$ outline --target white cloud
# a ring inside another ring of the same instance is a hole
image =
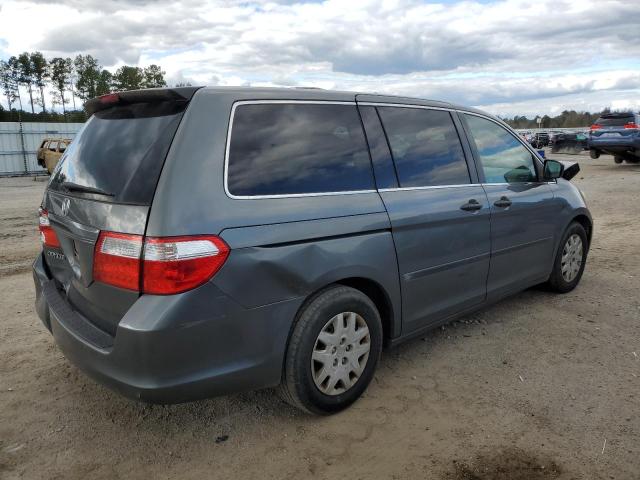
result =
[[[90,53],[111,69],[123,63],[160,63],[171,79],[209,84],[304,85],[411,95],[482,105],[494,112],[513,104],[531,113],[545,113],[554,108],[577,108],[585,104],[625,102],[640,94],[640,10],[636,2],[625,0],[500,0],[489,3],[472,0],[442,3],[411,0],[328,0],[321,2],[187,0],[177,3],[166,0],[66,0],[54,5],[47,1],[19,2],[9,0],[2,4],[0,42],[5,41],[3,51],[13,54],[38,48],[50,56]]]

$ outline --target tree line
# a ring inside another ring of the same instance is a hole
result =
[[[49,60],[40,52],[25,52],[5,60],[0,60],[0,88],[9,108],[7,113],[0,104],[0,121],[14,119],[18,116],[24,120],[42,121],[53,120],[60,116],[51,107],[57,105],[62,108],[62,117],[56,120],[69,119],[84,121],[85,117],[82,111],[82,104],[89,99],[115,91],[131,90],[166,86],[165,73],[159,65],[150,65],[144,68],[124,65],[113,73],[101,66],[98,60],[90,55],[78,55],[74,58],[55,57]],[[24,99],[20,87],[28,94]],[[76,99],[81,99],[80,105],[76,104]],[[49,100],[45,94],[46,89],[49,93]],[[36,108],[42,111],[36,114]]]
[[[572,110],[566,110],[557,116],[551,117],[547,115],[541,116],[541,120],[540,128],[572,128],[589,127],[595,122],[600,115],[611,112],[610,108],[604,108],[600,113],[580,112]],[[503,118],[503,120],[513,128],[520,129],[531,129],[538,128],[538,124],[536,118],[530,119],[524,116],[515,116],[511,118]]]

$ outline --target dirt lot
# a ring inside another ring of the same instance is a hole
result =
[[[595,238],[581,285],[573,292],[561,297],[533,288],[495,306],[384,354],[379,370],[365,397],[344,413],[328,418],[314,418],[296,412],[267,390],[177,406],[147,406],[124,399],[88,379],[66,361],[35,314],[29,263],[38,250],[35,212],[45,184],[27,179],[0,179],[0,477],[4,479],[147,478],[396,478],[478,480],[501,479],[640,479],[640,453],[640,247],[640,165],[615,165],[609,156],[594,160],[581,156],[582,171],[574,181],[583,189],[596,220]]]

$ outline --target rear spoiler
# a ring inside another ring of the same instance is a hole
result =
[[[84,107],[89,117],[99,111],[118,105],[125,105],[137,103],[150,103],[172,101],[181,102],[186,102],[190,101],[196,91],[203,87],[178,87],[174,88],[154,88],[150,89],[116,92],[97,97],[87,101]]]

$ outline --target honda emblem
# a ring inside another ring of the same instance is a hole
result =
[[[61,214],[62,216],[66,216],[68,213],[70,206],[70,200],[67,198],[66,198],[62,201],[61,206]]]

